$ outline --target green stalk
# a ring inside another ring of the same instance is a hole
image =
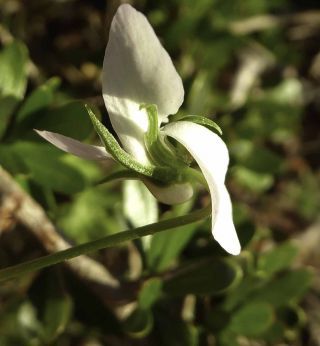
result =
[[[152,234],[199,221],[207,217],[211,214],[211,205],[186,215],[166,220],[118,233],[93,241],[83,244],[58,252],[16,265],[0,270],[0,282],[17,277],[24,274],[60,263],[78,256],[86,254],[106,248],[118,245],[126,241],[130,241],[147,235],[152,235]]]

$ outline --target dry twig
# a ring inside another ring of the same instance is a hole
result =
[[[51,253],[67,249],[70,245],[57,231],[55,227],[46,215],[41,206],[37,203],[26,193],[22,189],[6,171],[0,167],[0,215],[1,219],[0,224],[0,232],[9,229],[13,223],[18,222],[25,226],[43,245],[46,250]],[[117,279],[112,276],[104,266],[91,258],[87,256],[80,256],[72,260],[66,261],[66,265],[82,279],[88,282],[97,284],[109,289],[114,289],[120,286]]]

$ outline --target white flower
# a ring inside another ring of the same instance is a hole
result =
[[[226,251],[234,255],[240,254],[240,245],[232,219],[232,207],[229,195],[224,183],[229,160],[228,150],[220,137],[205,127],[189,121],[180,121],[167,124],[169,115],[177,112],[184,99],[184,91],[182,82],[168,54],[162,46],[145,16],[129,5],[125,4],[119,7],[113,19],[104,60],[102,80],[104,101],[113,127],[117,134],[124,149],[142,164],[149,164],[150,162],[144,139],[149,123],[146,110],[140,108],[141,104],[156,104],[158,111],[159,126],[165,124],[160,130],[161,134],[172,137],[183,145],[190,153],[198,164],[209,186],[213,208],[212,215],[212,232],[214,237]],[[42,137],[64,151],[68,152],[86,159],[103,160],[112,158],[105,148],[81,143],[65,136],[46,131],[37,131]],[[192,186],[188,183],[174,184],[164,187],[153,184],[149,179],[143,179],[145,184],[159,201],[169,204],[180,203],[190,198],[193,193]]]

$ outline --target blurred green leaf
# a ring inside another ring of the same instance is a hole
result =
[[[217,333],[222,330],[225,329],[230,322],[231,314],[217,306],[209,311],[206,317],[206,322],[205,324],[210,331],[216,334]]]
[[[250,298],[251,302],[255,302],[262,301],[271,304],[275,306],[282,306],[290,303],[298,301],[306,292],[310,287],[313,277],[312,271],[305,269],[300,269],[294,271],[288,272],[280,277],[268,283],[262,288],[255,293],[251,294]]]
[[[80,191],[86,186],[87,182],[83,174],[63,161],[62,159],[65,154],[59,151],[52,146],[45,144],[40,144],[29,142],[24,142],[20,141],[11,145],[1,146],[0,153],[2,149],[5,154],[4,156],[0,156],[0,163],[4,165],[4,167],[15,173],[22,173],[30,175],[34,181],[43,186],[58,192],[69,194]]]
[[[2,305],[3,310],[0,314],[0,344],[6,346],[16,345],[29,346],[30,344],[30,340],[35,339],[40,335],[42,331],[42,327],[40,322],[38,321],[35,308],[28,299],[23,301],[19,300],[12,301]]]
[[[230,312],[234,309],[238,307],[242,302],[248,298],[256,288],[263,285],[263,283],[259,278],[252,276],[248,276],[247,274],[239,284],[236,289],[230,292],[229,293],[226,297],[223,307],[226,311]]]
[[[117,232],[124,228],[115,216],[116,212],[116,207],[121,205],[121,200],[119,195],[114,193],[111,189],[103,188],[91,188],[77,194],[70,202],[60,206],[56,216],[58,225],[68,237],[78,244],[88,241],[96,239],[103,236]]]
[[[141,338],[149,334],[153,327],[153,316],[151,310],[136,309],[125,321],[123,325],[123,330],[132,337],[137,338]]]
[[[59,284],[59,280],[56,280],[56,276],[50,276],[50,282],[47,287],[45,303],[43,309],[44,309],[43,324],[43,337],[46,342],[51,342],[56,339],[59,335],[63,333],[70,319],[72,311],[72,300]]]
[[[15,97],[11,96],[6,96],[4,97],[0,97],[0,141],[4,134],[7,129],[10,119],[15,108],[18,102],[18,101]]]
[[[285,332],[285,328],[284,324],[280,321],[279,320],[275,320],[273,324],[271,325],[269,329],[260,335],[260,338],[268,342],[272,345],[273,345],[280,341],[284,336]]]
[[[232,174],[239,184],[248,189],[254,192],[259,193],[263,192],[269,189],[272,185],[274,181],[273,176],[269,174],[259,173],[246,168],[242,166],[235,166],[232,170]]]
[[[78,140],[83,140],[87,138],[92,133],[93,129],[91,122],[86,109],[83,102],[73,101],[75,102],[70,102],[61,106],[53,108],[44,113],[43,113],[41,117],[37,117],[32,125],[35,128],[41,130],[46,130],[58,133],[74,138]]]
[[[272,324],[274,320],[275,316],[272,306],[269,304],[261,302],[255,303],[250,303],[242,307],[237,311],[235,311],[232,315],[230,324],[228,328],[237,334],[242,335],[254,337],[258,336],[265,332]]]
[[[39,333],[39,342],[47,344],[51,343],[60,335],[64,332],[66,327],[69,322],[72,315],[72,308],[73,304],[71,298],[65,289],[63,279],[60,272],[55,268],[51,268],[38,275],[28,292],[30,298],[36,311],[37,319],[41,326]]]
[[[290,243],[285,243],[265,253],[261,254],[258,260],[258,269],[269,275],[271,275],[276,272],[284,269],[288,268],[298,253],[297,247]]]
[[[242,270],[237,264],[231,261],[218,258],[209,260],[199,263],[195,263],[180,269],[164,282],[164,292],[172,296],[190,294],[196,294],[200,295],[205,294],[210,294],[215,295],[224,293],[237,285],[242,277]]]
[[[155,318],[155,325],[154,332],[156,336],[157,340],[159,340],[159,345],[174,346],[178,346],[182,345],[187,346],[195,346],[199,345],[200,340],[199,335],[199,330],[193,325],[182,320],[176,315],[172,314],[170,310],[161,309],[157,309],[154,314]]]
[[[254,237],[255,233],[255,225],[250,222],[242,222],[236,226],[238,237],[242,248],[244,249],[250,244]]]
[[[210,110],[210,102],[212,98],[210,83],[208,76],[205,72],[200,72],[194,79],[188,95],[187,102],[187,110],[189,114],[209,114]]]
[[[267,148],[255,146],[253,150],[249,157],[248,156],[245,162],[245,167],[258,173],[263,174],[269,173],[274,174],[279,172],[283,165],[283,159],[279,155]]]
[[[51,78],[45,83],[33,91],[26,99],[22,105],[16,117],[16,123],[20,123],[35,113],[48,107],[52,102],[54,98],[54,93],[61,81],[57,78]]]
[[[22,99],[25,92],[27,81],[27,76],[26,67],[28,59],[28,51],[25,45],[21,42],[17,41],[13,41],[13,42],[9,44],[1,51],[0,56],[0,95],[5,96],[12,96],[17,98]]]
[[[158,299],[162,293],[162,286],[163,284],[161,279],[157,278],[151,278],[143,283],[143,285],[138,297],[138,304],[141,309],[150,309],[152,306]]]
[[[17,174],[21,173],[23,174],[27,173],[27,167],[24,162],[22,157],[18,154],[20,153],[16,151],[12,145],[6,144],[2,144],[1,142],[0,149],[0,164],[7,170],[12,174]]]
[[[156,234],[152,236],[150,248],[147,253],[147,259],[148,265],[151,271],[160,271],[164,269],[170,265],[174,260],[180,254],[195,232],[197,228],[197,224],[191,224],[185,226],[176,228],[170,232],[165,232]],[[192,202],[188,202],[174,207],[171,211],[166,214],[166,218],[168,218],[186,214],[190,209],[192,205]]]

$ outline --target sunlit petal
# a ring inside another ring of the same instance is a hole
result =
[[[213,206],[212,219],[212,232],[214,237],[226,251],[234,255],[238,255],[241,249],[232,218],[232,207],[230,197],[224,183],[226,173],[229,161],[228,151],[225,144],[220,137],[208,129],[200,125],[190,122],[182,121],[166,125],[163,130],[165,134],[172,137],[185,146],[197,162],[207,181],[210,191]]]
[[[94,160],[103,160],[112,158],[110,154],[106,151],[104,147],[100,146],[96,146],[82,143],[76,140],[66,136],[59,134],[47,131],[43,131],[35,130],[39,135],[55,146],[64,151],[85,159]]]
[[[169,55],[162,46],[145,16],[129,5],[125,4],[120,6],[113,19],[105,55],[102,80],[104,100],[113,126],[126,150],[142,163],[148,162],[143,136],[149,126],[145,110],[139,110],[140,104],[156,104],[159,112],[159,122],[165,121],[168,115],[176,113],[183,101],[184,91],[181,79],[177,73]]]

